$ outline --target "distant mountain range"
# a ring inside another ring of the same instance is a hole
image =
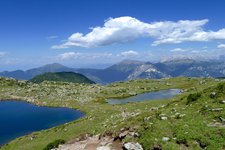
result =
[[[48,73],[41,74],[36,76],[30,80],[29,81],[36,83],[40,83],[44,81],[60,81],[64,82],[81,83],[91,84],[95,83],[83,75],[78,73],[70,72],[46,72]]]
[[[74,72],[82,74],[89,78],[91,80],[97,83],[112,83],[110,82],[129,80],[141,78],[154,78],[175,77],[179,76],[198,77],[225,77],[225,62],[216,60],[204,61],[200,61],[189,59],[179,59],[175,60],[171,60],[162,62],[155,63],[145,62],[130,60],[125,60],[109,67],[104,69],[92,69],[84,68],[78,69],[74,68],[70,68],[57,63],[51,64],[46,65],[38,68],[31,69],[26,71],[18,70],[9,72],[9,71],[0,72],[0,76],[10,77],[25,80],[29,80],[37,75],[39,75],[48,72]]]

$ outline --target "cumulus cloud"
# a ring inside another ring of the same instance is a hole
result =
[[[203,27],[208,23],[208,19],[198,20],[180,20],[176,22],[172,21],[162,21],[149,23],[143,22],[135,18],[127,16],[123,16],[125,17],[111,18],[107,19],[102,27],[98,26],[99,27],[93,27],[89,33],[85,34],[77,32],[73,34],[69,37],[65,43],[58,45],[51,46],[54,49],[58,49],[67,48],[75,46],[90,48],[91,47],[105,46],[117,43],[123,43],[131,41],[140,38],[145,37],[154,39],[153,45],[157,45],[167,43],[180,43],[190,41],[200,41],[221,40],[225,40],[225,28],[221,29],[217,31],[205,31]]]
[[[67,52],[65,53],[59,54],[57,58],[60,60],[67,60],[80,59],[84,60],[84,59],[88,60],[92,59],[92,60],[100,58],[106,58],[106,59],[111,57],[113,56],[112,53],[88,53],[72,52]]]
[[[220,44],[216,47],[219,48],[223,48],[224,49],[225,48],[225,44]]]
[[[57,57],[61,60],[65,60],[78,58],[81,54],[80,53],[72,52],[67,52],[65,53],[57,55],[59,56]]]
[[[124,51],[120,53],[120,56],[125,57],[133,57],[139,55],[139,53],[135,51],[131,50],[129,51]]]

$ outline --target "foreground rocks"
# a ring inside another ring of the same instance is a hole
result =
[[[73,143],[69,143],[64,145],[59,145],[59,148],[55,149],[56,150],[143,150],[142,146],[138,143],[129,142],[127,143],[122,144],[122,143],[118,141],[114,141],[110,138],[109,137],[102,139],[97,138],[99,137],[93,136],[95,137],[90,137],[87,139],[82,141],[78,141]]]
[[[60,145],[58,149],[56,150],[122,150],[122,144],[118,142],[114,141],[113,140],[111,137],[104,137],[100,138],[99,136],[94,136],[90,137],[86,137],[86,139],[76,141],[76,140],[63,145]]]
[[[124,143],[123,140],[124,139],[127,137],[132,137],[134,138],[139,136],[139,134],[133,131],[135,130],[132,128],[124,129],[124,128],[120,130],[120,132],[116,135],[118,136],[113,136],[109,133],[102,136],[98,135],[92,136],[88,135],[82,136],[81,137],[69,142],[68,143],[63,145],[59,145],[59,148],[55,149],[56,150],[143,150],[142,146],[139,143],[129,142]]]
[[[127,150],[143,150],[142,146],[138,143],[128,142],[130,143],[125,143],[123,146],[124,149]]]

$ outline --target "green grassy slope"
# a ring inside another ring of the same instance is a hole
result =
[[[85,117],[76,121],[46,130],[30,134],[16,139],[1,148],[4,150],[22,150],[35,149],[40,150],[50,143],[58,139],[69,141],[87,133],[93,135],[109,133],[113,135],[119,135],[121,128],[134,128],[139,135],[138,137],[127,137],[122,140],[139,142],[146,150],[155,148],[168,149],[174,150],[179,149],[209,149],[216,150],[225,149],[225,128],[224,124],[225,112],[225,84],[223,80],[213,79],[191,78],[177,78],[154,80],[138,80],[114,83],[106,86],[97,85],[79,84],[56,82],[43,82],[40,84],[34,84],[23,81],[18,81],[10,79],[0,78],[0,99],[20,99],[34,103],[38,105],[69,107],[80,110],[86,113]],[[106,104],[104,100],[111,97],[115,97],[119,98],[133,95],[145,92],[171,88],[178,88],[183,90],[183,93],[168,100],[162,100],[148,101],[136,103],[131,103],[120,105],[112,105]],[[29,139],[35,134],[35,139],[31,140]],[[200,96],[195,96],[195,93],[199,93]],[[161,118],[166,116],[166,120]],[[166,138],[168,141],[162,140]]]
[[[30,81],[34,83],[40,83],[44,81],[60,81],[64,82],[81,83],[95,83],[83,75],[78,73],[70,72],[57,72],[55,73],[45,73],[37,76],[31,79]]]

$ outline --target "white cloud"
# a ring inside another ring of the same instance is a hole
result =
[[[176,48],[169,51],[172,52],[186,52],[188,50],[180,48]]]
[[[220,44],[216,47],[219,48],[225,48],[225,44]]]
[[[201,20],[202,24],[197,25],[193,24],[192,25],[193,21],[187,21],[189,25],[188,24],[187,28],[179,27],[175,29],[168,31],[168,34],[164,34],[163,32],[162,36],[158,37],[156,41],[154,41],[153,45],[157,45],[167,43],[174,43],[191,42],[204,42],[214,40],[225,40],[225,29],[221,29],[221,30],[214,32],[215,31],[211,31],[207,32],[202,30],[204,29],[201,27],[207,23],[207,20]],[[179,31],[176,31],[177,30]]]
[[[79,53],[71,52],[67,52],[65,53],[57,55],[59,56],[57,57],[61,60],[65,60],[78,58],[81,54]]]
[[[190,41],[200,41],[221,40],[225,40],[225,28],[221,29],[217,31],[204,31],[203,26],[208,23],[208,19],[198,20],[180,20],[176,22],[172,21],[164,21],[148,23],[143,22],[135,18],[127,16],[116,18],[110,18],[104,22],[104,24],[101,28],[100,26],[91,28],[90,32],[86,34],[80,33],[78,32],[73,34],[68,38],[66,42],[60,45],[55,45],[51,48],[58,49],[67,48],[75,46],[84,47],[90,48],[91,47],[105,46],[117,43],[123,43],[131,41],[140,38],[145,37],[149,37],[155,39],[152,45],[157,45],[165,43],[180,43]]]
[[[82,60],[88,60],[92,59],[93,60],[101,58],[106,58],[106,59],[111,57],[113,56],[112,53],[87,53],[71,52],[67,52],[65,53],[59,54],[57,58],[60,60],[72,60],[76,59],[79,60],[77,59]]]
[[[1,58],[5,57],[6,53],[4,52],[0,52],[0,58]]]
[[[125,57],[133,57],[139,55],[139,53],[135,51],[131,50],[129,51],[125,51],[120,53],[120,56]]]

